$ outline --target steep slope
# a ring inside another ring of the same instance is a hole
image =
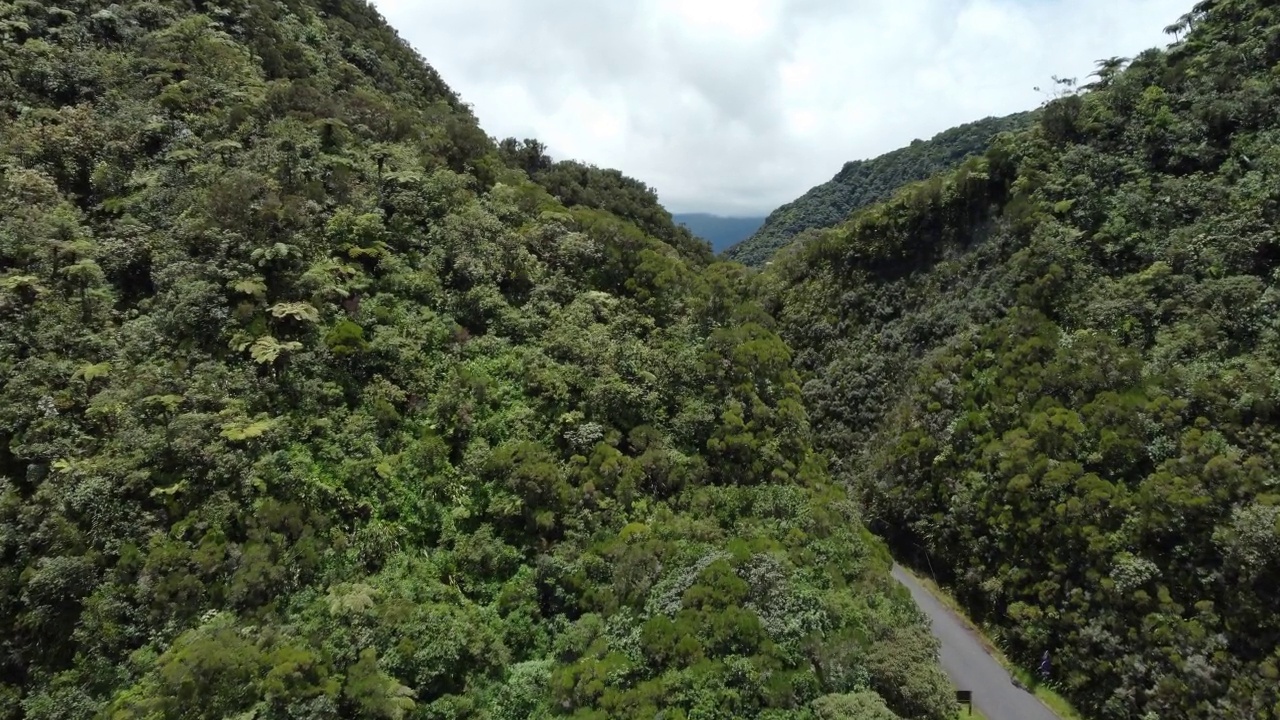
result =
[[[673,220],[678,224],[685,226],[696,236],[709,242],[714,252],[720,253],[743,241],[759,230],[764,221],[764,217],[730,217],[701,213],[674,213]]]
[[[537,160],[532,172],[483,133],[458,97],[360,0],[62,0],[0,4],[0,719],[701,717],[840,718],[852,706],[877,716],[942,720],[950,711],[946,684],[918,612],[888,578],[888,558],[813,453],[792,360],[739,267],[706,263],[710,250],[676,226],[643,185],[610,170]]]
[[[604,169],[577,161],[554,161],[546,153],[546,146],[535,139],[507,138],[498,144],[499,154],[508,166],[521,170],[568,207],[584,206],[602,209],[630,220],[646,233],[675,247],[687,257],[699,262],[711,261],[712,251],[707,242],[694,236],[689,229],[678,223],[659,203],[655,189],[614,169]]]
[[[1280,121],[1280,15],[1262,0],[1203,1],[1169,29],[1185,37],[1166,50],[1144,51],[1123,72],[1121,59],[1104,61],[1088,91],[1052,101],[1029,132],[1000,138],[988,152],[952,173],[911,187],[778,259],[769,278],[786,339],[794,346],[819,444],[835,459],[836,476],[860,491],[875,525],[899,550],[944,574],[972,613],[999,628],[1011,655],[1030,665],[1050,650],[1057,684],[1095,718],[1263,718],[1280,714],[1280,497],[1275,483],[1280,470]]]
[[[758,268],[770,261],[776,252],[807,231],[833,227],[847,219],[856,210],[886,200],[897,190],[905,185],[926,179],[938,173],[956,166],[967,157],[983,153],[998,133],[1025,128],[1032,120],[1032,113],[1021,113],[1003,117],[992,117],[946,130],[927,141],[921,140],[873,159],[848,162],[830,181],[812,188],[802,196],[772,212],[758,231],[725,254],[728,259]]]

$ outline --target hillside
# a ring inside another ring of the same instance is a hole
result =
[[[736,266],[709,262],[711,250],[674,223],[648,187],[615,171],[547,159],[537,143],[491,140],[457,96],[362,0],[61,0],[0,4],[0,715],[5,720],[484,718],[950,718],[953,701],[918,611],[888,577],[889,558],[814,450],[791,353],[754,296],[754,278]]]
[[[818,445],[832,457],[835,476],[857,490],[874,525],[903,557],[935,569],[976,617],[996,627],[1011,655],[1032,668],[1046,650],[1053,654],[1054,682],[1093,719],[1280,717],[1280,491],[1280,119],[1280,14],[1263,0],[1205,0],[1169,28],[1179,39],[1167,49],[1103,61],[1083,93],[1066,86],[1027,132],[1002,137],[985,154],[940,177],[915,184],[778,257],[766,279],[784,337],[793,347]]]
[[[898,189],[913,182],[922,181],[938,173],[956,166],[967,157],[983,153],[998,133],[1024,128],[1031,123],[1033,113],[1020,113],[1004,117],[992,117],[946,130],[928,140],[916,140],[910,145],[872,159],[848,162],[830,181],[814,187],[799,198],[778,208],[769,215],[759,230],[725,254],[728,259],[751,266],[761,267],[771,260],[776,253],[806,231],[835,227],[857,210],[888,199]]]
[[[757,231],[763,225],[764,217],[728,217],[702,213],[674,213],[673,221],[689,229],[692,234],[709,242],[714,252],[720,253],[745,240]]]
[[[707,242],[694,236],[687,228],[675,222],[672,216],[659,203],[655,189],[614,169],[604,169],[577,161],[555,161],[547,155],[545,145],[536,139],[508,138],[497,144],[498,155],[506,166],[524,171],[526,175],[567,207],[583,206],[600,209],[630,221],[647,234],[667,243],[695,262],[704,263],[712,259],[712,250]]]

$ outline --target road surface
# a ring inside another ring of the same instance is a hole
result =
[[[895,564],[892,570],[893,577],[907,587],[916,603],[931,621],[933,632],[941,642],[940,658],[943,669],[959,690],[971,690],[974,707],[990,720],[1062,720],[1031,694],[1013,685],[1011,676],[985,649],[978,639],[959,618],[899,566]]]

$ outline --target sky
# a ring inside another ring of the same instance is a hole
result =
[[[1033,88],[1052,86],[1051,76],[1086,78],[1100,58],[1133,55],[1171,40],[1161,30],[1189,9],[1193,0],[372,0],[386,18],[473,108],[486,132],[495,137],[538,138],[553,157],[615,168],[654,187],[669,211],[761,216],[832,177],[846,161],[873,157],[968,121],[1035,108],[1045,97]]]

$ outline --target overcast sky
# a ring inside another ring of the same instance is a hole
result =
[[[761,215],[835,175],[845,161],[875,156],[967,121],[1032,108],[1044,99],[1032,88],[1051,85],[1050,75],[1086,77],[1097,60],[1168,43],[1162,29],[1191,7],[1192,0],[373,0],[383,14],[475,110],[485,130],[494,137],[537,137],[557,160],[571,158],[618,169],[655,187],[668,210]]]

